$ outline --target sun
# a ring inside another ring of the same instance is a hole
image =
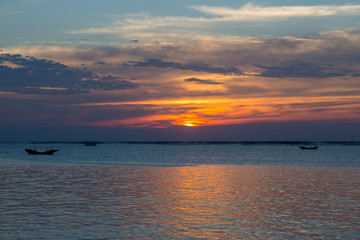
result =
[[[189,127],[194,127],[206,125],[206,123],[202,121],[186,121],[182,122],[182,125]]]
[[[176,120],[172,123],[175,125],[180,125],[188,127],[196,127],[201,126],[208,125],[208,122],[201,118],[200,118],[194,114],[188,114],[184,116],[178,116]]]

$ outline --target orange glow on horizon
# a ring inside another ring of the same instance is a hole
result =
[[[144,109],[154,113],[149,115],[130,118],[116,119],[89,123],[90,126],[107,127],[115,127],[120,126],[132,128],[167,128],[173,126],[197,127],[202,126],[239,124],[259,122],[276,122],[317,120],[340,119],[357,119],[358,113],[350,110],[356,108],[360,108],[360,104],[359,97],[342,98],[334,105],[334,100],[338,100],[331,97],[313,97],[301,98],[297,97],[279,98],[268,98],[255,98],[233,99],[228,98],[218,99],[170,99],[129,102],[92,103],[80,105],[83,107],[88,106],[98,107],[117,108],[128,110],[133,110]],[[341,101],[341,104],[337,104]]]

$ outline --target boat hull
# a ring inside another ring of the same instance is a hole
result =
[[[35,150],[29,149],[25,149],[26,152],[30,155],[52,155],[56,152],[60,150],[49,150],[42,152],[40,152]]]
[[[311,147],[300,146],[299,148],[303,150],[315,150],[319,148],[317,146]]]

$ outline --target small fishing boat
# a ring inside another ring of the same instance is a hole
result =
[[[314,150],[318,149],[318,146],[313,146],[309,147],[305,146],[299,146],[300,149],[305,150]]]
[[[52,155],[56,152],[60,150],[52,150],[54,149],[44,151],[42,152],[31,149],[25,149],[26,152],[30,155]]]

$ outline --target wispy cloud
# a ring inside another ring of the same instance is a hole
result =
[[[74,30],[67,32],[73,34],[114,34],[131,39],[133,37],[145,38],[146,36],[154,38],[154,32],[157,36],[166,35],[169,37],[176,34],[176,38],[183,37],[189,37],[195,33],[202,34],[210,33],[208,31],[216,29],[219,30],[229,28],[228,24],[243,22],[262,22],[265,24],[270,21],[278,21],[293,18],[322,17],[356,15],[360,15],[360,5],[313,5],[303,6],[299,5],[293,6],[264,6],[256,5],[251,2],[239,8],[235,8],[201,5],[203,6],[190,6],[189,8],[197,11],[204,16],[197,17],[181,16],[154,16],[145,13],[128,15],[120,19],[105,27],[94,27],[86,29]]]
[[[214,81],[212,80],[207,80],[195,78],[188,78],[183,81],[188,82],[192,82],[197,84],[201,84],[216,85],[222,84],[224,83]]]
[[[268,7],[260,6],[250,3],[249,3],[244,6],[237,9],[224,7],[202,6],[193,6],[192,8],[201,12],[221,17],[222,20],[227,21],[267,21],[273,19],[277,19],[297,17],[309,17],[311,16],[318,17],[340,15],[354,15],[360,13],[360,5],[325,5],[303,6],[276,6]]]
[[[293,98],[283,99],[279,98],[265,99],[248,99],[244,98],[236,99],[228,99],[188,100],[174,100],[139,102],[132,103],[132,107],[141,108],[147,107],[152,109],[152,114],[138,117],[115,119],[103,121],[97,121],[89,123],[89,125],[107,127],[123,126],[132,127],[153,127],[157,128],[168,127],[174,125],[187,125],[193,124],[194,126],[207,125],[221,125],[268,121],[285,121],[314,120],[354,118],[360,114],[352,109],[359,107],[359,97],[355,98],[343,99],[343,101],[336,101],[331,97],[314,98]],[[99,106],[111,105],[109,106],[119,105],[119,107],[127,107],[122,103],[103,103]]]
[[[194,71],[199,72],[218,73],[228,75],[242,75],[242,72],[238,69],[234,67],[231,66],[219,67],[212,66],[206,63],[202,62],[195,62],[187,64],[185,64],[174,62],[170,62],[164,61],[160,59],[147,59],[144,61],[131,61],[127,63],[123,64],[124,66],[145,67],[169,68],[184,70],[190,70]]]
[[[269,67],[263,66],[258,66],[261,68],[266,70],[259,75],[265,77],[282,78],[286,77],[303,78],[309,77],[314,78],[325,78],[334,77],[345,76],[351,72],[350,70],[342,69],[337,69],[333,65],[329,64],[322,64],[307,62],[297,61],[293,61],[289,63],[283,63],[282,65]]]

